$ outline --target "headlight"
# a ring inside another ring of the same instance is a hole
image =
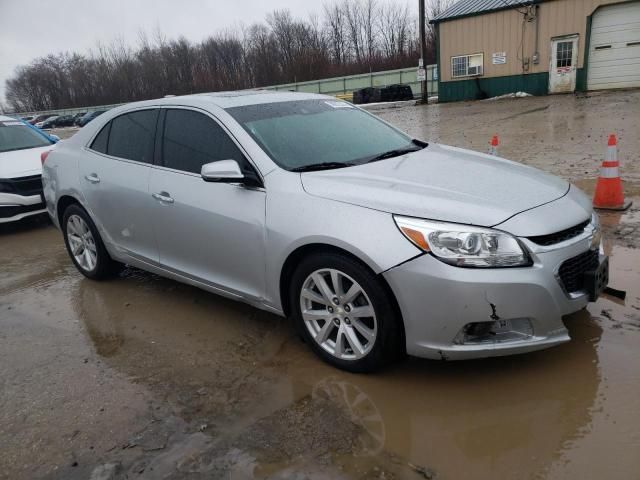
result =
[[[457,224],[431,221],[405,217],[394,216],[394,220],[402,233],[416,246],[426,252],[432,253],[435,257],[444,262],[458,267],[482,267],[486,268],[528,266],[533,263],[516,238],[507,233],[491,229]]]

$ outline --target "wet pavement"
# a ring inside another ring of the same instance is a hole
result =
[[[376,375],[346,374],[321,363],[299,339],[287,320],[133,268],[109,282],[92,282],[78,274],[66,254],[60,233],[43,218],[0,230],[0,479],[206,479],[217,478],[378,479],[533,479],[640,479],[640,197],[629,212],[602,214],[606,251],[611,257],[611,286],[628,292],[624,302],[606,296],[565,320],[573,341],[553,349],[520,356],[455,363],[408,359]],[[497,125],[504,130],[504,154],[576,180],[584,180],[604,149],[600,145],[587,156],[587,142],[568,148],[555,135],[569,105],[603,100],[555,97],[381,110],[375,112],[423,137],[482,150]],[[499,115],[541,107],[532,101],[566,104],[541,127],[515,117],[500,124]],[[560,161],[540,164],[554,150],[582,167],[565,170]],[[520,136],[528,152],[515,155],[510,139]],[[482,108],[493,119],[471,132]],[[636,127],[640,118],[640,93],[626,93],[634,98]],[[620,147],[639,142],[629,128]],[[455,128],[464,132],[464,142],[448,137]],[[531,138],[525,128],[537,129],[541,137]],[[626,157],[638,164],[637,148]]]
[[[565,95],[465,102],[437,105],[396,108],[375,107],[372,111],[416,137],[426,140],[486,152],[492,136],[498,134],[500,142],[499,155],[554,173],[572,181],[588,191],[592,190],[606,149],[608,134],[615,133],[618,138],[619,159],[627,193],[636,196],[640,195],[640,100],[640,90],[585,93],[579,96]]]

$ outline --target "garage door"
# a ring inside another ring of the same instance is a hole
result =
[[[604,7],[598,10],[593,16],[591,34],[588,71],[588,89],[592,90],[614,88],[640,87],[640,2],[633,2],[619,5]]]

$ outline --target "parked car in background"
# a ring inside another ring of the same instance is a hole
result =
[[[14,222],[26,217],[46,212],[42,197],[42,186],[41,179],[42,165],[41,156],[50,150],[55,145],[56,140],[45,133],[22,121],[0,115],[0,223]]]
[[[608,262],[601,249],[599,224],[588,197],[561,178],[494,156],[416,140],[356,106],[324,95],[278,92],[227,92],[138,102],[116,108],[59,145],[46,159],[43,169],[44,194],[50,216],[61,229],[70,258],[81,273],[92,279],[104,278],[126,263],[292,318],[309,346],[325,361],[349,371],[372,371],[404,352],[425,358],[454,360],[522,353],[547,348],[570,340],[561,316],[580,310],[596,299],[607,283]]]
[[[55,115],[35,124],[36,127],[41,129],[45,129],[50,128],[53,126],[53,122],[60,116],[56,115]]]
[[[78,125],[78,124],[80,120],[87,112],[79,112],[74,115],[74,125]]]
[[[97,111],[92,111],[85,114],[79,121],[77,125],[81,127],[85,126],[88,123],[99,116],[106,112],[106,110],[99,110]]]
[[[49,114],[42,114],[36,116],[29,121],[32,125],[36,125],[38,123],[42,122],[47,119],[52,117],[55,115]]]
[[[73,126],[74,124],[74,115],[63,115],[54,119],[51,123],[51,127],[57,128]]]
[[[20,118],[24,121],[29,122],[30,122],[36,118],[36,115],[29,115],[31,116],[26,116]]]

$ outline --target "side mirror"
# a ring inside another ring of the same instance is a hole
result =
[[[51,134],[49,135],[56,143],[60,141],[60,137],[54,134]]]
[[[204,164],[201,169],[201,175],[204,181],[208,182],[231,183],[241,183],[245,178],[241,170],[237,161],[229,159],[230,160],[222,160]]]

